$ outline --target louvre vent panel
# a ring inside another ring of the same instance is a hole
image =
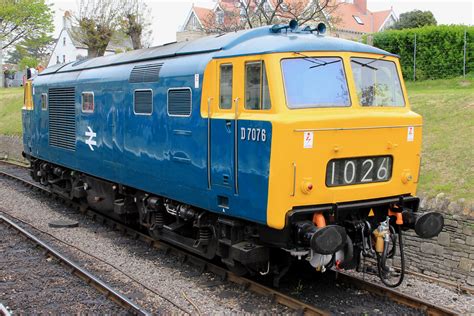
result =
[[[52,88],[48,90],[49,132],[49,145],[51,146],[58,147],[74,151],[76,148],[76,124],[75,101],[75,89],[71,87],[72,88]]]
[[[169,115],[178,116],[191,116],[191,89],[174,89],[168,91],[168,111]]]
[[[137,90],[135,91],[134,102],[134,112],[137,114],[151,114],[152,112],[152,97],[153,95],[151,90]]]
[[[163,64],[161,63],[155,63],[153,64],[148,64],[135,66],[132,70],[129,78],[129,82],[132,83],[156,82],[159,80],[159,75],[161,68]]]

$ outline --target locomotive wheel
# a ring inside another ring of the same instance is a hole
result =
[[[249,272],[247,268],[242,264],[240,262],[234,261],[234,263],[233,265],[226,263],[226,266],[228,270],[238,276],[243,276],[248,274]]]
[[[155,227],[156,228],[152,228],[148,229],[148,232],[151,237],[156,240],[160,240],[161,238],[160,230],[159,229]]]

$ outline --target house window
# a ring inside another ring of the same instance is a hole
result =
[[[216,23],[219,24],[223,24],[224,22],[224,13],[223,11],[220,11],[216,12]]]
[[[66,37],[63,37],[63,46],[66,46]]]
[[[232,82],[233,68],[232,64],[224,64],[220,66],[220,80],[219,103],[219,109],[232,109]]]
[[[43,110],[47,110],[48,105],[47,100],[47,95],[46,93],[42,93],[41,96],[41,109]]]
[[[94,111],[94,93],[92,92],[83,92],[82,95],[82,112],[87,113],[93,113]]]
[[[56,63],[59,64],[60,62],[59,56],[56,56],[56,60],[57,58]]]
[[[266,12],[270,12],[271,10],[270,4],[266,1],[263,3],[263,10]]]
[[[63,55],[63,63],[67,62],[66,61],[66,57],[67,56]]]
[[[256,62],[252,62],[246,63],[245,68],[245,109],[254,110],[266,110],[271,108],[271,103],[270,99],[268,83],[265,69],[265,65],[263,61]]]
[[[193,15],[191,19],[191,26],[193,30],[197,30],[198,28],[198,21],[196,17],[196,16]]]
[[[353,17],[359,25],[364,25],[364,22],[359,18],[361,17],[353,15]]]
[[[243,8],[240,8],[240,21],[243,22],[247,21],[247,13],[245,9],[246,8],[241,7]]]

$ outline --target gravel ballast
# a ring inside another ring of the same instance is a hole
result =
[[[268,298],[256,295],[228,282],[222,280],[213,274],[207,273],[201,274],[196,267],[181,263],[179,259],[167,255],[162,251],[151,249],[143,242],[134,240],[95,222],[58,202],[39,193],[34,192],[10,180],[0,178],[0,210],[27,222],[103,260],[111,263],[141,283],[152,289],[160,295],[148,291],[121,272],[102,262],[53,240],[50,242],[98,276],[106,281],[149,311],[156,313],[200,313],[204,314],[227,313],[287,313],[291,311],[282,306],[274,303]],[[79,222],[79,228],[51,228],[48,223],[61,219],[71,219]]]
[[[7,307],[15,314],[54,314],[60,311],[67,314],[74,314],[78,311],[89,314],[105,314],[123,315],[127,313],[84,281],[73,275],[55,259],[45,257],[42,250],[24,238],[12,229],[8,229],[6,225],[0,224],[0,274],[0,303]]]
[[[200,274],[197,268],[186,264],[181,264],[179,259],[166,255],[161,251],[149,249],[143,242],[137,241],[96,223],[48,197],[35,192],[11,181],[0,178],[0,206],[14,216],[33,224],[37,227],[102,259],[109,262],[161,295],[148,291],[118,270],[107,265],[100,261],[80,253],[63,245],[58,245],[71,253],[99,276],[114,284],[138,303],[153,312],[184,312],[209,314],[222,313],[288,313],[292,311],[273,303],[269,299],[256,295],[242,288],[221,280],[213,274]],[[321,308],[328,308],[332,313],[407,314],[417,313],[413,310],[405,308],[371,295],[364,291],[345,289],[328,278],[322,277],[313,284],[302,282],[286,282],[287,292]],[[473,307],[472,296],[459,294],[450,289],[420,281],[415,283],[410,275],[400,289],[407,293],[423,293],[424,298],[435,304],[443,304],[451,307],[453,302],[457,303],[452,309],[461,312],[469,311]],[[79,228],[50,228],[48,222],[61,219],[75,220],[79,222]]]

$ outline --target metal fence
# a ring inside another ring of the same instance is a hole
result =
[[[467,30],[464,30],[463,38],[462,59],[457,58],[456,60],[449,59],[449,61],[445,63],[441,63],[433,64],[437,67],[430,67],[430,71],[436,71],[440,73],[437,77],[442,77],[442,73],[450,74],[455,73],[457,70],[464,78],[468,72],[474,70],[468,68],[467,59],[467,51],[468,45],[467,34]],[[417,45],[417,36],[420,36],[415,33],[414,35],[413,42],[413,81],[417,81],[417,67],[420,67],[421,65],[417,63],[417,50],[421,49]],[[429,66],[434,66],[432,64]]]
[[[390,31],[372,34],[361,40],[370,44],[400,56],[404,78],[407,80],[419,80],[447,78],[461,76],[466,77],[470,72],[474,72],[474,28],[470,26],[442,26],[425,29],[411,29],[399,31]]]

